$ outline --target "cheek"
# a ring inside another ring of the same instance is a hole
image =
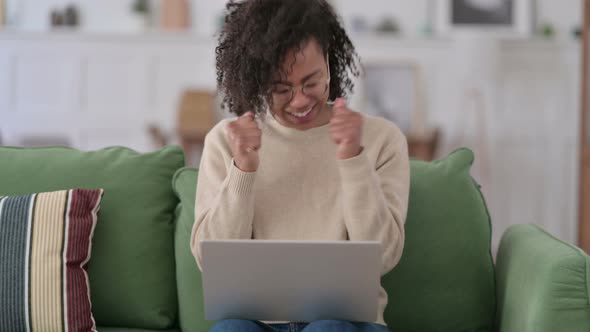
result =
[[[276,115],[279,115],[283,113],[283,109],[277,106],[274,106],[274,105],[270,107],[271,112]]]
[[[283,108],[279,108],[279,107],[274,106],[270,108],[270,109],[274,118],[279,118],[277,119],[284,120],[285,118],[285,111]]]
[[[280,110],[279,109],[276,105],[274,105],[270,99],[271,98],[267,98],[266,103],[269,111],[273,113],[273,114]]]

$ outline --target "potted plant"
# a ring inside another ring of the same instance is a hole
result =
[[[150,0],[133,0],[131,7],[131,11],[133,15],[134,27],[138,30],[143,30],[148,27],[150,18],[151,11]]]

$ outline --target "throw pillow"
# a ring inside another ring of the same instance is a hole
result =
[[[92,238],[103,193],[102,189],[75,189],[16,196],[0,196],[0,331],[96,331],[91,309],[88,276],[86,270],[90,257]]]

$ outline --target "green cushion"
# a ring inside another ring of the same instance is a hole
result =
[[[177,266],[177,278],[179,309],[179,325],[183,331],[206,331],[215,323],[211,321],[205,321],[204,316],[203,294],[202,287],[201,275],[190,249],[190,242],[192,226],[194,221],[194,213],[196,189],[197,178],[198,174],[196,169],[192,168],[183,168],[176,173],[174,177],[173,184],[174,190],[179,197],[181,201],[177,209],[177,221],[175,237],[176,260]]]
[[[411,185],[408,214],[405,228],[406,232],[405,248],[399,265],[382,279],[389,296],[389,304],[386,309],[385,320],[395,332],[426,331],[454,332],[479,331],[491,331],[494,319],[495,300],[494,271],[490,247],[491,237],[491,226],[485,203],[478,188],[468,172],[475,158],[470,150],[460,149],[441,160],[433,162],[411,161]]]
[[[99,332],[180,332],[177,330],[155,330],[135,329],[122,328],[108,327],[98,327],[97,330]]]
[[[174,327],[177,315],[177,304],[175,274],[173,232],[174,210],[178,202],[170,183],[174,172],[184,164],[184,155],[179,147],[170,147],[153,153],[141,154],[125,148],[111,148],[98,151],[86,152],[65,148],[14,148],[0,147],[0,195],[9,195],[60,190],[70,188],[101,188],[105,190],[94,238],[89,270],[91,290],[92,310],[98,325],[117,326],[152,329],[164,329]]]
[[[530,225],[516,225],[509,228],[503,235],[497,257],[498,311],[498,322],[502,332],[569,332],[590,331],[590,257],[580,249],[556,238],[536,226]]]

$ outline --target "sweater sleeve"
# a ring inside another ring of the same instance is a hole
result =
[[[388,141],[382,149],[376,165],[371,163],[365,151],[356,157],[350,159],[339,161],[339,166],[341,181],[343,213],[348,234],[350,240],[380,241],[382,248],[382,275],[386,274],[399,262],[403,250],[405,234],[404,226],[407,210],[409,191],[410,173],[408,152],[406,139],[402,133],[398,132],[393,139]]]
[[[235,166],[225,139],[225,128],[220,124],[219,128],[212,130],[205,140],[198,176],[198,188],[196,193],[195,212],[195,221],[193,225],[191,239],[191,249],[199,267],[202,271],[200,248],[200,241],[215,239],[250,239],[252,235],[252,225],[254,213],[254,188],[256,173],[243,172]]]

